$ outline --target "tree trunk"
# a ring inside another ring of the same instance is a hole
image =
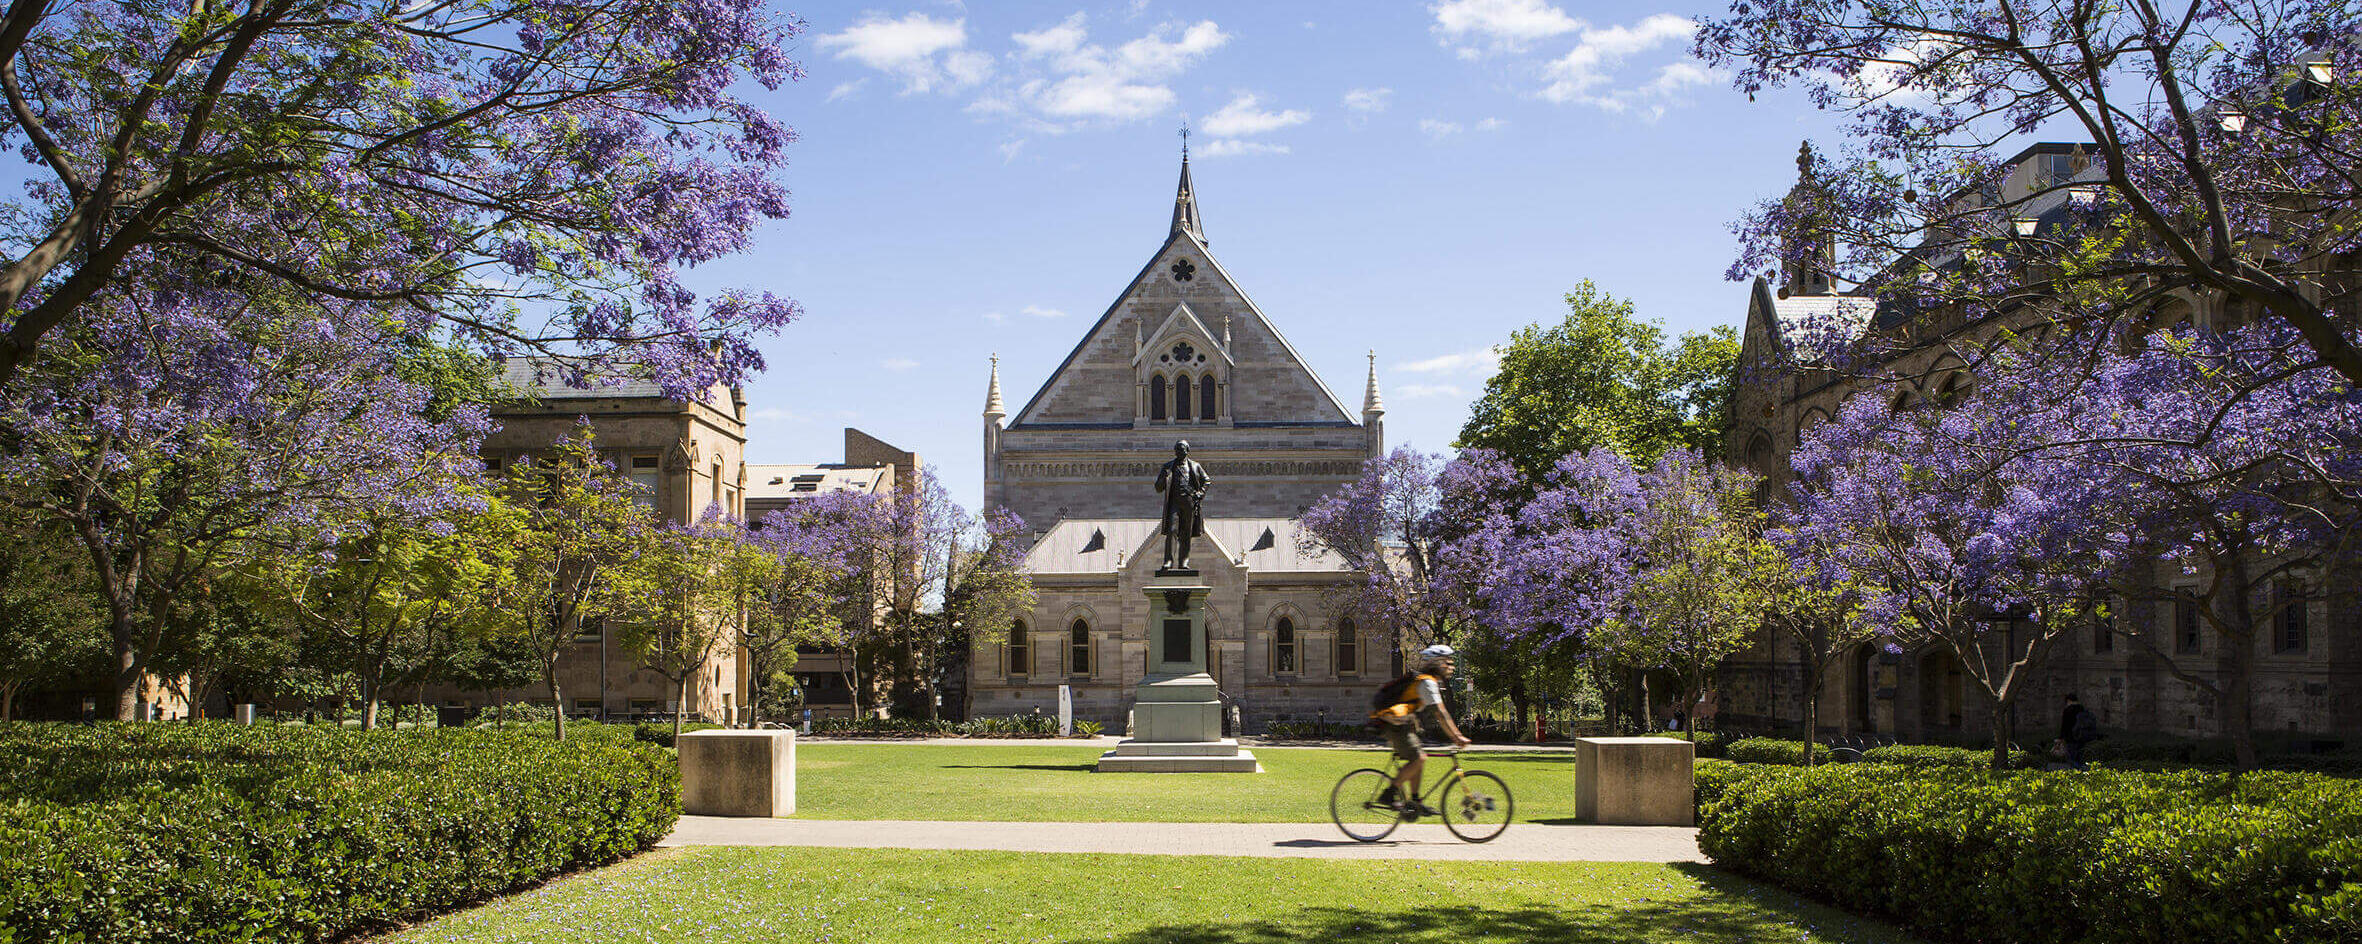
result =
[[[373,730],[378,726],[381,696],[382,678],[382,667],[372,667],[361,676],[362,687],[362,730]]]
[[[553,703],[556,707],[554,723],[555,727],[555,739],[562,741],[566,738],[566,716],[560,683],[554,661],[545,665],[545,680]]]
[[[2014,735],[2012,718],[2009,710],[2012,706],[2010,700],[1988,692],[1988,701],[1991,707],[1992,727],[1994,742],[1992,768],[1997,771],[2007,771],[2010,763],[2010,747]]]
[[[1807,736],[1804,764],[1809,767],[1815,764],[1815,753],[1811,748],[1818,721],[1817,711],[1818,701],[1824,681],[1825,674],[1821,665],[1808,656],[1804,664],[1805,678],[1803,697],[1802,716]]]
[[[2253,735],[2252,658],[2252,633],[2246,639],[2226,635],[2224,642],[2227,652],[2225,661],[2227,670],[2220,696],[2224,707],[2226,730],[2233,744],[2235,769],[2242,772],[2254,770],[2259,764]]]
[[[15,721],[14,705],[17,693],[22,685],[22,681],[13,680],[5,682],[0,682],[0,722]]]
[[[1523,678],[1520,674],[1512,680],[1508,694],[1513,706],[1515,731],[1522,732],[1529,730],[1529,708],[1530,696]]]
[[[676,745],[683,731],[686,709],[688,702],[690,672],[683,672],[678,678],[677,692],[679,709],[674,712],[674,728],[673,732]]]

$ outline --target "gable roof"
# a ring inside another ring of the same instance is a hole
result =
[[[1129,567],[1161,540],[1159,519],[1149,518],[1063,519],[1043,535],[1028,551],[1019,569],[1027,574],[1062,574],[1115,573],[1119,554]],[[1300,529],[1295,519],[1274,517],[1205,519],[1206,537],[1220,552],[1233,558],[1244,553],[1247,570],[1260,573],[1339,573],[1349,569],[1343,558],[1325,549],[1307,556],[1298,549]]]

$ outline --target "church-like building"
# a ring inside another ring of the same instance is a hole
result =
[[[1251,733],[1275,721],[1355,720],[1364,712],[1369,689],[1399,665],[1387,627],[1358,626],[1341,612],[1342,593],[1363,579],[1334,554],[1301,550],[1295,518],[1307,507],[1356,478],[1366,460],[1383,454],[1383,413],[1374,366],[1358,413],[1338,399],[1210,253],[1185,153],[1169,231],[1159,247],[1031,399],[1011,415],[1003,402],[996,360],[984,410],[984,505],[1009,508],[1026,522],[1031,544],[1022,564],[1038,594],[1033,608],[1010,626],[976,634],[969,681],[974,717],[1056,710],[1059,686],[1072,686],[1075,715],[1122,733],[1148,647],[1148,602],[1141,589],[1162,562],[1155,471],[1184,440],[1213,480],[1204,505],[1205,533],[1191,550],[1191,564],[1210,586],[1206,662],[1239,722]]]

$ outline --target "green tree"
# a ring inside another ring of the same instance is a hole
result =
[[[1614,298],[1586,279],[1565,297],[1570,312],[1562,323],[1547,327],[1537,323],[1519,329],[1498,349],[1500,364],[1459,435],[1456,447],[1490,449],[1506,457],[1529,483],[1539,483],[1560,457],[1604,446],[1645,467],[1669,450],[1684,445],[1707,455],[1718,454],[1727,423],[1730,380],[1740,347],[1736,332],[1728,326],[1684,334],[1668,347],[1660,322],[1639,320],[1630,300]]]
[[[89,560],[62,529],[37,522],[25,513],[10,511],[3,520],[11,540],[0,542],[0,721],[14,719],[16,696],[29,688],[72,677],[103,674],[110,644],[105,631],[107,613],[104,600],[90,590]]]
[[[534,657],[552,703],[559,709],[554,736],[564,740],[566,730],[559,661],[572,647],[585,619],[606,616],[620,609],[615,577],[622,566],[648,553],[654,524],[634,485],[598,458],[591,430],[586,423],[534,461],[514,463],[506,481],[511,498],[477,520],[484,540],[514,547],[515,579],[505,605],[498,608],[498,629],[517,638]]]
[[[1879,631],[1863,614],[1863,587],[1836,567],[1825,567],[1824,549],[1805,543],[1782,550],[1782,566],[1767,567],[1758,573],[1768,581],[1766,589],[1773,600],[1765,619],[1776,635],[1788,639],[1796,648],[1805,676],[1802,697],[1802,717],[1808,743],[1817,736],[1819,701],[1833,667],[1856,647],[1879,638]],[[1806,765],[1814,763],[1813,752],[1807,751]]]
[[[747,540],[735,522],[710,515],[696,524],[657,532],[642,553],[614,571],[615,613],[624,620],[619,642],[647,668],[672,681],[676,693],[675,736],[680,735],[689,704],[690,683],[743,634],[765,591],[776,585],[779,558]]]
[[[1762,537],[1762,513],[1751,504],[1755,476],[1701,458],[1686,449],[1667,454],[1641,481],[1645,504],[1635,528],[1637,568],[1619,617],[1605,623],[1595,638],[1602,648],[1631,664],[1670,670],[1677,682],[1680,706],[1686,711],[1698,703],[1712,669],[1746,646],[1749,633],[1761,626],[1777,600],[1774,577],[1789,565],[1778,549]],[[1683,728],[1694,738],[1694,723]]]

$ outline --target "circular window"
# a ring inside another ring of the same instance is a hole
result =
[[[1186,363],[1190,362],[1195,355],[1193,347],[1187,343],[1183,342],[1175,345],[1171,352],[1170,357],[1175,361]]]

